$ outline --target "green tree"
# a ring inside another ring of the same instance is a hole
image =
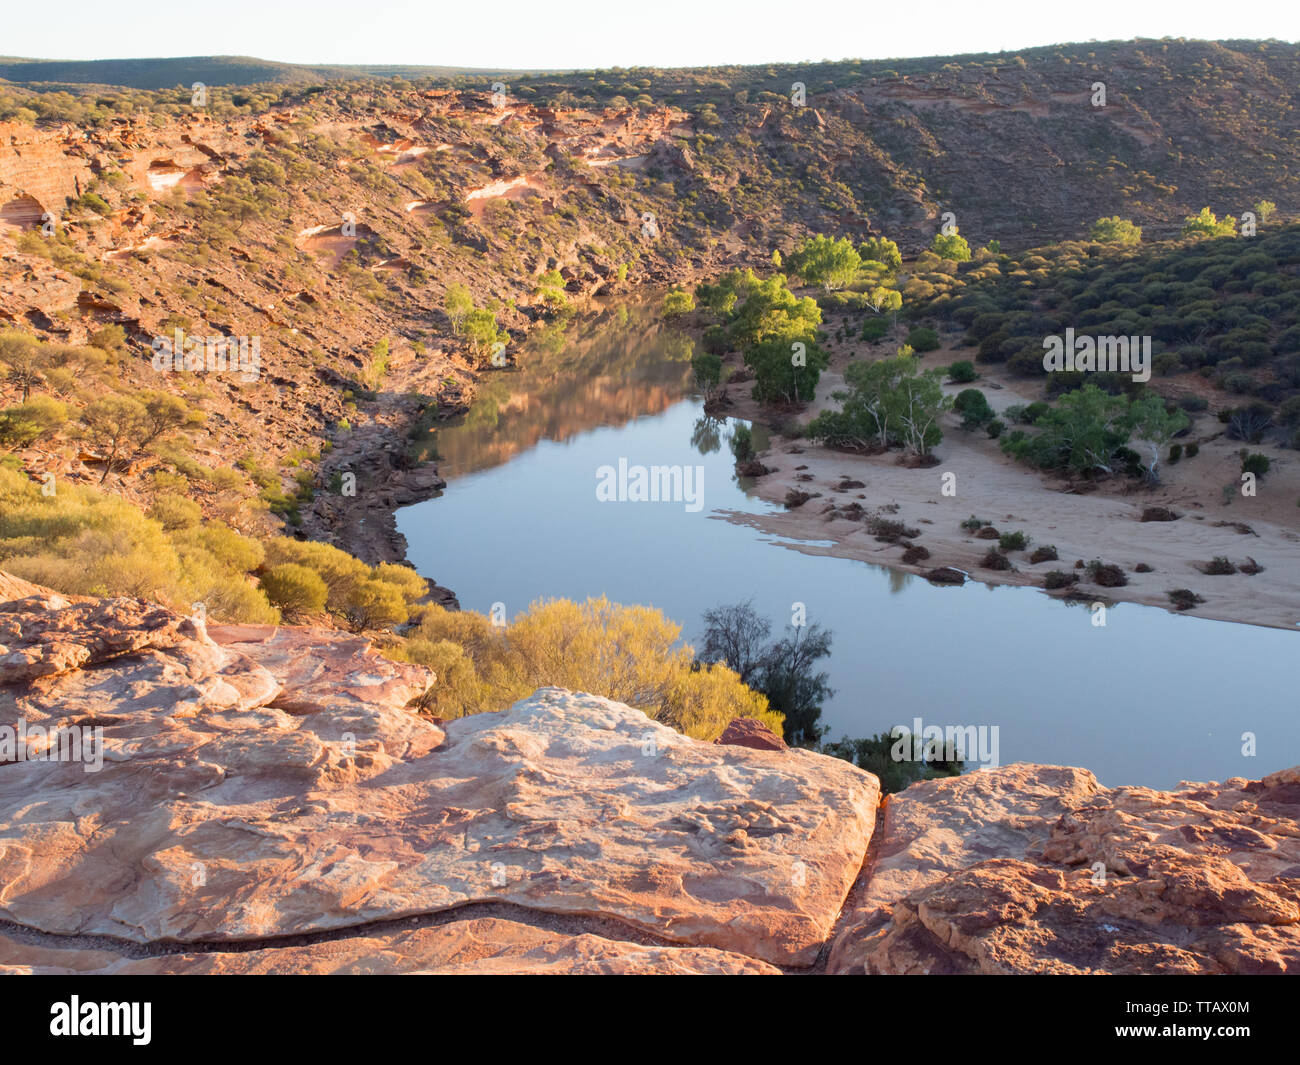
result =
[[[739,298],[746,297],[760,283],[751,269],[730,271],[712,284],[702,283],[696,287],[696,297],[698,302],[717,315],[724,317],[731,315]]]
[[[665,295],[661,308],[661,315],[666,318],[677,318],[694,311],[696,306],[695,300],[691,293],[680,289],[672,289]]]
[[[706,352],[702,352],[695,355],[692,360],[692,366],[697,386],[708,395],[712,393],[720,384],[722,368],[722,360],[719,355]]]
[[[534,291],[534,295],[539,298],[550,309],[557,310],[566,306],[568,301],[565,281],[559,270],[548,270],[539,276]]]
[[[1128,400],[1122,396],[1112,396],[1091,383],[1062,396],[1056,407],[1041,415],[1035,423],[1040,432],[1036,435],[1009,441],[1004,447],[1012,454],[1042,468],[1065,468],[1080,473],[1096,471],[1111,472],[1115,452],[1127,443],[1130,431]]]
[[[23,403],[0,411],[0,446],[11,450],[30,447],[55,434],[64,426],[68,418],[68,407],[52,397],[37,395]]]
[[[451,323],[454,335],[460,335],[466,318],[474,309],[473,297],[465,284],[456,283],[449,286],[445,293],[443,309]]]
[[[816,663],[830,654],[833,633],[816,624],[793,629],[792,633],[774,644],[765,655],[756,688],[766,696],[771,710],[784,716],[785,741],[793,746],[814,747],[828,729],[820,724],[823,703],[834,694],[829,684],[829,673],[815,669]]]
[[[930,244],[930,250],[942,258],[955,262],[968,262],[971,258],[971,251],[968,243],[964,237],[960,236],[958,229],[954,226],[950,234],[938,233]]]
[[[1091,225],[1090,238],[1094,242],[1122,245],[1136,245],[1141,243],[1142,228],[1118,216],[1107,216],[1099,219]]]
[[[101,485],[117,461],[134,451],[145,432],[148,414],[143,404],[129,396],[113,394],[91,402],[82,413],[85,437],[92,447],[99,452],[104,464],[100,480]]]
[[[0,361],[7,369],[7,376],[21,391],[21,400],[25,403],[30,397],[32,389],[42,381],[42,373],[48,366],[49,362],[47,346],[38,343],[35,338],[17,331],[7,330],[0,333]]]
[[[1163,399],[1157,395],[1151,394],[1130,404],[1127,418],[1132,434],[1147,443],[1151,450],[1151,460],[1147,467],[1149,476],[1154,479],[1160,458],[1174,436],[1189,425],[1189,417],[1179,409],[1169,413]]]
[[[1266,200],[1262,200],[1252,205],[1261,225],[1267,223],[1276,210],[1276,203]]]
[[[832,445],[865,449],[873,446],[882,450],[896,442],[922,455],[926,454],[943,438],[938,423],[939,416],[953,405],[953,399],[944,395],[941,383],[944,369],[923,370],[906,347],[894,357],[873,362],[854,362],[845,371],[846,389],[834,395],[842,404],[841,411],[823,411],[808,427],[809,436]]]
[[[1200,212],[1196,215],[1186,217],[1182,230],[1182,236],[1220,237],[1233,235],[1235,231],[1235,220],[1229,216],[1219,220],[1208,206],[1202,208]]]
[[[939,416],[953,406],[953,399],[943,393],[941,384],[944,371],[938,368],[920,371],[915,367],[916,359],[911,359],[914,368],[900,377],[896,390],[889,400],[894,409],[890,417],[896,426],[903,446],[918,456],[925,456],[942,440],[942,432],[938,425]]]
[[[776,275],[764,281],[758,281],[746,292],[744,300],[733,312],[729,329],[734,345],[742,350],[770,339],[790,341],[813,339],[822,319],[821,309],[811,297],[797,297],[789,290],[786,277]]]
[[[829,365],[829,354],[812,340],[789,341],[773,338],[751,346],[744,354],[744,362],[753,370],[755,377],[753,396],[761,402],[808,402],[813,400],[821,372]]]
[[[876,262],[882,264],[887,270],[895,271],[902,266],[902,258],[898,246],[894,241],[881,237],[872,237],[858,245],[858,252],[864,263]]]
[[[495,313],[485,309],[473,309],[464,318],[464,333],[468,340],[472,355],[480,360],[490,353],[494,345],[500,343],[502,335],[498,328]]]
[[[829,674],[816,669],[817,663],[831,653],[832,633],[818,625],[793,627],[784,638],[769,644],[770,624],[747,602],[713,608],[704,614],[705,629],[700,661],[709,664],[724,663],[737,674],[741,682],[764,694],[771,709],[784,717],[784,739],[793,746],[814,746],[827,729],[820,724],[823,703],[834,693],[828,684]]]
[[[865,303],[877,314],[895,313],[902,307],[902,295],[897,289],[884,285],[872,287],[865,295]]]
[[[843,288],[854,280],[862,263],[862,258],[851,242],[843,238],[837,240],[821,235],[808,237],[788,258],[789,269],[811,284],[819,285],[826,291],[835,291]]]

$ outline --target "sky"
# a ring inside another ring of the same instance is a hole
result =
[[[176,0],[136,0],[108,18],[102,0],[64,0],[54,21],[42,4],[12,4],[6,12],[0,54],[35,58],[82,59],[239,55],[296,63],[346,64],[391,63],[509,69],[582,69],[637,66],[688,66],[923,56],[1013,50],[1046,44],[1151,37],[1300,39],[1300,3],[1295,0],[1246,0],[1229,4],[1199,0],[1083,0],[1074,4],[1040,0],[928,0],[922,4],[827,0],[651,0],[635,4],[618,0],[483,0],[450,4],[442,0],[220,0],[219,4]]]

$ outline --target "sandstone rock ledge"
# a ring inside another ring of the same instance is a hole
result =
[[[425,670],[382,659],[360,638],[325,630],[201,625],[153,605],[129,599],[77,601],[45,593],[0,602],[0,725],[103,727],[103,769],[60,761],[22,760],[0,766],[0,965],[12,970],[251,971],[632,971],[767,972],[814,963],[862,866],[879,799],[876,778],[840,761],[802,751],[770,751],[693,741],[627,707],[598,697],[545,688],[507,711],[434,724],[406,706],[434,681]],[[469,906],[510,909],[451,922],[448,913]]]
[[[914,786],[878,808],[877,779],[842,761],[786,747],[754,721],[736,721],[714,745],[686,738],[628,707],[591,695],[545,688],[507,710],[437,724],[410,706],[436,681],[426,670],[381,658],[362,637],[297,627],[208,626],[139,600],[69,599],[0,574],[0,973],[774,973],[806,968],[834,973],[1300,972],[1300,770],[1163,791],[1101,787],[1086,770],[1022,764]],[[37,755],[57,728],[102,728],[103,767],[5,755],[2,737],[22,724]]]
[[[828,963],[834,973],[1300,973],[1300,766],[1251,782],[1236,777],[1221,784],[1183,784],[1168,793],[1135,786],[1103,789],[1086,770],[1022,764],[912,786],[889,800],[869,864],[846,909]]]

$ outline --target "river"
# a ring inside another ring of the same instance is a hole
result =
[[[1089,612],[1028,588],[988,586],[938,587],[909,574],[862,562],[806,554],[727,516],[771,511],[736,475],[727,442],[736,422],[708,420],[691,376],[689,340],[662,323],[649,305],[624,303],[533,335],[518,357],[522,369],[491,373],[469,415],[437,430],[438,469],[449,485],[439,497],[400,510],[397,519],[416,569],[455,590],[464,608],[485,612],[501,602],[511,616],[539,598],[606,596],[617,602],[655,606],[683,626],[683,638],[696,642],[706,608],[750,599],[779,635],[801,603],[808,619],[834,631],[833,654],[824,663],[836,694],[823,708],[829,739],[883,732],[899,724],[996,726],[999,763],[1026,761],[1087,767],[1106,785],[1137,784],[1166,789],[1179,781],[1255,777],[1300,763],[1300,730],[1295,726],[1297,636],[1282,630],[1210,621],[1123,602],[1111,608],[1106,628],[1094,628]],[[600,501],[597,471],[629,467],[659,465],[702,470],[699,502]]]

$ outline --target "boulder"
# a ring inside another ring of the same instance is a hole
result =
[[[726,727],[721,735],[715,740],[715,744],[733,745],[760,750],[772,750],[779,751],[788,749],[784,740],[760,721],[750,718],[734,718]]]

